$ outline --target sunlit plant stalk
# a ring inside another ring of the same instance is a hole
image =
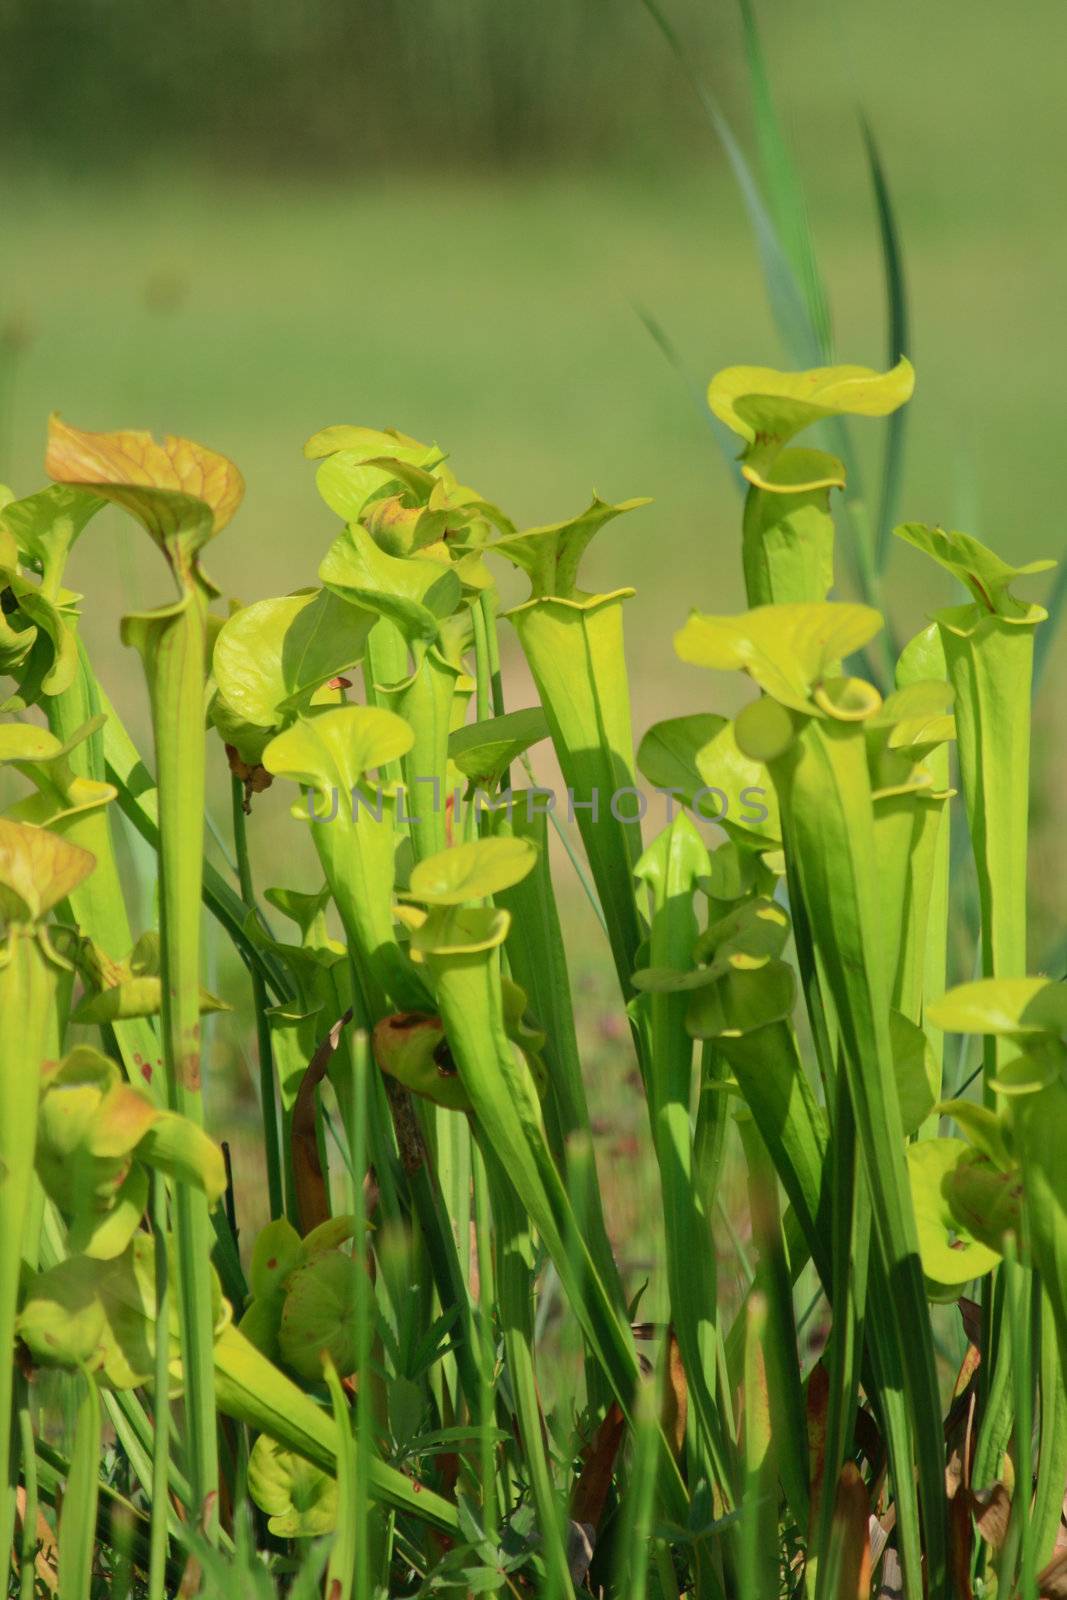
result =
[[[896,530],[899,537],[932,557],[966,586],[973,598],[970,604],[941,610],[935,616],[955,697],[960,773],[979,890],[982,971],[987,977],[1019,978],[1027,972],[1027,853],[1029,816],[1031,703],[1035,630],[1048,615],[1041,606],[1018,601],[1009,588],[1016,578],[1048,570],[1054,562],[1036,561],[1016,569],[971,536],[909,522]],[[979,1436],[975,1470],[994,1471],[1010,1425],[1010,1404],[1019,1402],[1006,1380],[1005,1363],[1010,1358],[1015,1379],[1021,1382],[1020,1342],[1030,1343],[1029,1303],[1014,1295],[1015,1334],[1002,1341],[1000,1317],[994,1314],[991,1279],[985,1284],[986,1382],[991,1392],[1002,1389],[1007,1405],[988,1405]],[[984,1040],[984,1094],[987,1104],[1004,1103],[1001,1085],[1010,1070],[1015,1047],[1009,1039]],[[1024,1549],[1031,1549],[1024,1529]]]
[[[662,991],[648,996],[650,1050],[647,1077],[650,1119],[663,1199],[668,1285],[673,1323],[680,1344],[690,1396],[702,1435],[702,1460],[726,1494],[735,1497],[739,1489],[737,1469],[728,1452],[728,1438],[718,1414],[711,1381],[715,1370],[716,1288],[710,1222],[694,1179],[690,1105],[692,1094],[693,1040],[686,1027],[687,995]],[[649,958],[654,966],[677,967],[688,961],[697,933],[692,901],[697,882],[709,869],[708,853],[693,823],[682,812],[637,862],[636,876],[648,890],[650,906]]]
[[[634,593],[629,588],[595,595],[577,587],[580,557],[598,530],[618,515],[643,505],[643,500],[610,505],[595,499],[586,512],[568,522],[502,537],[491,548],[529,574],[532,591],[529,600],[507,614],[516,629],[544,709],[602,907],[620,985],[625,997],[633,995],[631,977],[645,932],[632,889],[632,875],[641,851],[640,809],[635,792],[633,742],[622,630],[622,603]]]
[[[1048,616],[1043,607],[1018,601],[1009,590],[1016,578],[1049,570],[1056,563],[1038,560],[1020,568],[1011,567],[973,537],[911,522],[896,529],[897,536],[931,556],[971,591],[972,603],[939,611],[935,617],[954,694],[961,781],[978,876],[983,974],[992,977],[1019,977],[1027,972],[1026,900],[1030,773],[1031,694],[1035,629]],[[1004,1049],[986,1052],[987,1081],[1004,1058]]]
[[[766,696],[748,706],[737,723],[738,744],[751,758],[767,761],[787,824],[787,848],[795,851],[797,881],[814,931],[842,1034],[845,1066],[872,1199],[875,1232],[893,1291],[893,1314],[885,1331],[892,1341],[894,1366],[903,1371],[917,1446],[928,1558],[935,1591],[943,1579],[945,1554],[938,1391],[926,1299],[904,1154],[903,1132],[888,1024],[890,991],[879,916],[871,791],[863,724],[880,706],[878,692],[860,680],[835,677],[836,663],[875,636],[882,619],[868,607],[797,605],[757,608],[738,619],[693,616],[675,641],[682,658],[704,666],[746,668]],[[895,1464],[906,1572],[919,1581],[918,1519],[906,1517],[911,1467],[898,1457]]]
[[[270,1216],[272,1220],[282,1214],[284,1206],[282,1167],[271,1029],[268,1017],[268,999],[265,982],[259,968],[253,964],[249,973],[256,1028],[262,1113]],[[241,895],[250,912],[255,913],[255,901],[248,848],[244,790],[240,778],[231,775],[231,797],[234,841]]]
[[[25,1231],[30,1218],[41,1063],[58,1053],[60,1024],[56,1012],[56,988],[64,967],[49,941],[45,925],[49,912],[91,874],[95,861],[87,852],[47,831],[0,818],[0,923],[4,941],[0,956],[0,1012],[9,1021],[0,1032],[0,1227],[5,1245],[0,1250],[0,1449],[3,1465],[0,1499],[0,1551],[5,1572],[12,1543],[18,1478],[14,1434],[14,1339]]]
[[[841,459],[819,448],[793,446],[790,441],[803,428],[821,422],[835,422],[847,415],[880,417],[892,414],[911,397],[915,372],[904,358],[884,375],[858,366],[819,367],[806,372],[786,373],[759,367],[731,367],[715,375],[708,389],[708,402],[714,414],[744,441],[741,470],[747,486],[743,520],[742,557],[749,605],[824,601],[834,581],[834,525],[830,510],[830,492],[845,489],[846,469]],[[863,550],[867,540],[860,534],[856,541]]]
[[[87,1370],[79,1378],[79,1397],[70,1467],[59,1525],[59,1592],[72,1600],[89,1600],[93,1572],[98,1496],[98,1469],[102,1431],[99,1393],[93,1376]]]
[[[46,465],[54,479],[89,489],[121,505],[142,522],[168,562],[180,598],[159,611],[132,615],[123,622],[123,638],[141,653],[150,692],[159,796],[161,948],[163,977],[162,1037],[168,1102],[173,1110],[202,1122],[199,1002],[200,907],[205,753],[202,723],[207,657],[207,601],[212,590],[198,567],[198,551],[232,516],[243,497],[243,480],[230,461],[188,441],[169,438],[160,446],[147,434],[87,434],[52,418]],[[210,1266],[212,1230],[205,1196],[181,1182],[174,1193],[174,1219],[178,1248],[178,1294],[193,1488],[209,1537],[218,1525],[218,1460],[214,1398]]]

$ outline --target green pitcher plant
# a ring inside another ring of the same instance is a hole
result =
[[[200,566],[204,547],[239,510],[244,482],[229,459],[189,440],[49,424],[44,489],[0,496],[0,1003],[0,1567],[18,1597],[254,1593],[343,1600],[458,1594],[811,1600],[1059,1594],[1067,1466],[1067,1203],[1058,1151],[1067,1121],[1067,1006],[1059,976],[1034,976],[1026,894],[1034,632],[1046,613],[1012,589],[1048,562],[1012,567],[972,536],[908,521],[896,533],[962,585],[968,599],[927,616],[852,602],[836,581],[834,512],[845,484],[843,418],[889,418],[910,398],[915,374],[906,359],[889,369],[728,367],[710,382],[710,410],[741,440],[743,612],[724,616],[695,576],[697,610],[679,604],[674,652],[707,700],[635,731],[622,623],[632,587],[581,588],[580,562],[592,538],[648,502],[595,498],[570,520],[526,528],[461,479],[444,449],[391,428],[328,425],[303,448],[334,525],[290,592],[224,599]],[[167,602],[120,624],[144,667],[151,731],[143,753],[81,636],[86,597],[67,587],[71,552],[122,513],[144,526],[171,573]],[[226,1038],[256,1060],[252,1122],[229,1119],[216,1074]],[[534,691],[514,699],[503,621],[516,636]],[[590,901],[592,933],[575,949],[576,897]],[[980,925],[968,924],[969,845]]]

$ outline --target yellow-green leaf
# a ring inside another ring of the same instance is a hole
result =
[[[840,660],[865,646],[880,630],[884,621],[877,611],[866,605],[825,602],[759,606],[737,616],[717,616],[694,612],[675,636],[675,651],[684,662],[719,670],[745,670],[763,690],[784,705],[810,715],[816,714],[811,699],[811,688],[825,678],[838,675]]]
[[[435,906],[458,906],[470,901],[486,898],[519,882],[532,870],[537,858],[536,846],[528,839],[497,837],[477,840],[455,846],[426,858],[415,866],[410,877],[410,895],[412,899]]]
[[[413,733],[408,723],[391,711],[379,707],[347,705],[300,717],[292,727],[276,735],[263,752],[263,765],[274,774],[322,791],[339,790],[343,800],[366,774],[405,754],[413,744]]]
[[[95,866],[95,858],[87,851],[56,834],[41,828],[0,818],[0,923],[38,922],[85,879]]]
[[[967,1283],[991,1270],[998,1262],[997,1254],[972,1236],[955,1215],[948,1199],[949,1181],[960,1159],[968,1153],[968,1145],[951,1137],[918,1141],[908,1146],[907,1159],[923,1272],[932,1283],[946,1289],[961,1289]]]
[[[45,468],[56,481],[88,489],[123,506],[142,523],[163,549],[176,533],[191,533],[194,546],[217,534],[230,520],[243,500],[244,480],[232,460],[189,439],[166,435],[161,443],[144,430],[91,432],[75,428],[54,414],[50,422]],[[203,518],[197,507],[207,508]]]
[[[1040,1035],[1067,1036],[1067,985],[1045,977],[983,979],[957,986],[940,999],[929,1003],[926,1013],[934,1026],[948,1032],[1011,1036]]]
[[[811,423],[836,415],[885,416],[910,399],[914,386],[914,369],[905,358],[884,374],[866,367],[851,365],[818,368],[800,372],[783,372],[766,367],[738,366],[722,370],[710,382],[707,402],[715,415],[750,444],[767,435],[783,443]]]
[[[335,1479],[297,1454],[286,1449],[265,1435],[260,1435],[250,1454],[247,1473],[248,1491],[259,1508],[268,1514],[268,1530],[278,1538],[301,1538],[316,1537],[332,1532],[337,1525],[338,1503],[338,1487]]]

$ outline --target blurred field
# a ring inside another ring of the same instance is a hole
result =
[[[46,416],[53,407],[83,427],[139,426],[194,435],[235,457],[248,479],[247,505],[206,561],[225,595],[250,600],[311,582],[335,521],[318,500],[301,444],[329,422],[388,423],[446,446],[463,477],[529,524],[577,511],[594,488],[609,499],[650,494],[655,504],[605,534],[589,559],[590,584],[638,586],[628,628],[637,724],[702,705],[729,709],[732,692],[674,661],[669,636],[691,605],[728,611],[743,604],[737,537],[739,498],[699,399],[713,369],[739,360],[781,363],[740,198],[678,70],[640,7],[613,3],[625,23],[603,55],[586,7],[573,49],[499,60],[502,84],[488,110],[464,102],[489,68],[448,36],[449,50],[419,46],[444,77],[432,84],[407,62],[402,93],[432,97],[402,127],[395,97],[349,104],[343,127],[368,132],[345,160],[339,133],[320,162],[277,135],[306,121],[311,144],[333,125],[306,75],[277,121],[215,117],[215,147],[203,136],[152,133],[151,96],[166,110],[184,68],[155,58],[151,74],[105,103],[61,51],[53,57],[60,111],[41,104],[42,138],[33,140],[27,99],[0,192],[6,224],[0,279],[0,474],[22,495],[40,486]],[[1067,12],[1046,0],[1012,11],[986,0],[870,9],[774,3],[759,8],[769,57],[808,191],[842,359],[882,363],[885,341],[878,243],[854,109],[862,101],[880,140],[905,240],[919,383],[911,414],[903,515],[967,527],[1017,561],[1057,553],[1065,541],[1059,506],[1067,219],[1060,201],[1067,112],[1060,81]],[[165,598],[164,573],[150,544],[109,513],[78,550],[70,579],[87,594],[85,635],[121,709],[143,728],[140,670],[116,641],[120,612]],[[1064,784],[1061,647],[1042,701],[1035,884],[1039,951],[1063,929],[1063,850],[1054,825]],[[674,9],[701,67],[748,140],[743,56],[733,11],[688,2]],[[598,962],[591,918],[575,899],[569,923],[585,957],[587,1058],[599,1082],[615,1085],[628,1054]],[[255,848],[264,882],[297,882],[303,869],[281,796],[263,797]],[[903,627],[951,596],[929,565],[901,549],[889,585]],[[636,309],[654,315],[683,355],[685,379],[666,364]],[[267,86],[309,65],[282,27]],[[230,1069],[249,1044],[215,1024],[221,1076],[247,1094]],[[609,1094],[602,1109],[617,1120],[610,1156],[626,1163],[628,1119]],[[510,14],[515,52],[529,47],[532,10]],[[511,79],[523,89],[524,127],[506,126]],[[225,776],[218,757],[210,806],[225,826]],[[640,1213],[638,1188],[619,1230],[633,1240]],[[510,654],[512,697],[521,701],[521,669]],[[41,42],[24,16],[21,40]]]
[[[130,143],[128,161],[89,164],[101,134],[87,125],[84,171],[73,173],[71,148],[42,167],[7,166],[0,188],[7,225],[0,281],[0,320],[6,330],[2,470],[22,493],[38,484],[45,417],[53,407],[85,426],[137,425],[192,433],[233,454],[249,478],[247,506],[211,563],[226,592],[248,597],[305,580],[329,526],[299,452],[305,436],[330,421],[390,422],[446,444],[461,472],[524,519],[543,521],[573,510],[594,485],[604,495],[652,494],[656,506],[624,526],[593,560],[600,575],[645,586],[651,614],[673,621],[690,602],[733,604],[739,599],[731,479],[692,396],[649,339],[633,308],[646,307],[679,347],[696,391],[718,364],[779,359],[740,199],[681,77],[647,18],[642,33],[629,8],[615,96],[644,64],[680,128],[674,160],[653,138],[643,97],[610,159],[587,161],[588,144],[505,171],[487,147],[485,165],[419,175],[398,157],[330,176],[165,160],[173,148]],[[1056,194],[1067,115],[1052,76],[1066,14],[1044,2],[1027,8],[1032,32],[996,6],[948,0],[933,13],[910,0],[881,18],[816,7],[761,7],[767,49],[803,173],[835,311],[839,357],[878,363],[884,355],[880,270],[855,109],[861,100],[879,135],[905,237],[919,375],[903,509],[908,515],[960,521],[1019,554],[1049,553],[1060,533],[1049,515],[1058,376],[1067,358],[1063,281],[1067,225]],[[732,14],[710,34],[709,7],[675,7],[715,88],[745,126],[743,60]],[[137,550],[109,569],[98,537],[80,563],[124,603],[151,596],[151,552]],[[645,623],[633,640],[642,670],[664,656],[664,638]],[[442,127],[442,165],[452,147]]]
[[[53,406],[84,426],[136,425],[192,433],[235,456],[249,480],[244,512],[212,553],[211,568],[226,591],[246,598],[305,580],[331,527],[300,451],[307,434],[331,421],[389,422],[446,444],[464,475],[522,519],[544,521],[576,510],[594,486],[607,496],[651,494],[656,504],[601,543],[593,562],[601,578],[647,585],[656,608],[737,602],[736,503],[730,475],[696,400],[657,350],[634,310],[643,305],[667,328],[700,390],[715,367],[737,359],[780,360],[740,205],[724,173],[711,168],[644,183],[633,177],[558,176],[511,182],[461,180],[435,191],[412,182],[358,189],[161,186],[130,192],[8,191],[5,212],[16,219],[4,271],[6,307],[24,344],[11,378],[5,471],[22,493],[40,483],[45,419]],[[1052,314],[1061,294],[1060,217],[1045,213],[1017,235],[943,228],[913,207],[898,176],[915,310],[919,385],[910,420],[906,513],[966,523],[1019,556],[1047,552],[1059,532],[1047,509],[1058,434],[1055,370],[1067,354],[1067,338]],[[819,235],[837,310],[840,354],[877,363],[884,356],[879,271],[859,149],[851,143],[856,207],[828,218]],[[138,547],[120,573],[120,604],[149,597],[156,575],[151,551]],[[99,537],[78,558],[98,586],[111,577]]]

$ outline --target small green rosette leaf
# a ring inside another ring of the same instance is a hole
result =
[[[381,784],[374,794],[364,780],[371,771],[383,768],[410,749],[414,735],[408,722],[381,707],[348,705],[305,716],[274,737],[263,752],[263,764],[270,773],[299,783],[307,793],[306,809],[294,812],[310,819],[314,842],[353,953],[369,986],[373,1023],[390,1010],[388,1000],[413,1010],[425,1005],[428,996],[396,941],[392,910],[395,869],[395,800]]]
[[[338,1523],[338,1487],[336,1479],[265,1435],[261,1435],[253,1446],[248,1463],[248,1491],[256,1505],[267,1514],[269,1532],[279,1538],[312,1538],[331,1533]]]
[[[112,961],[98,952],[87,953],[78,963],[86,982],[87,992],[71,1013],[71,1020],[83,1024],[99,1024],[158,1015],[162,1009],[162,987],[160,939],[158,933],[151,931],[143,935],[123,962]],[[229,1005],[202,987],[200,993],[200,1014],[230,1010]]]
[[[144,1167],[154,1167],[175,1179],[201,1189],[214,1204],[227,1186],[223,1152],[197,1124],[175,1113],[162,1110],[123,1078],[116,1064],[90,1046],[79,1046],[47,1070],[38,1113],[36,1169],[44,1190],[71,1223],[70,1249],[106,1259],[121,1253],[141,1220],[148,1194]]]
[[[467,902],[485,899],[520,882],[534,867],[537,857],[536,847],[529,839],[497,837],[477,840],[455,846],[419,862],[412,871],[409,892],[411,898],[429,906],[460,906]]]
[[[968,1154],[968,1147],[960,1140],[940,1138],[919,1141],[907,1147],[908,1168],[923,1271],[933,1298],[957,1298],[969,1281],[983,1276],[998,1264],[998,1254],[967,1231],[949,1200],[949,1185],[960,1160]]]
[[[37,1365],[90,1369],[110,1389],[139,1387],[153,1382],[157,1333],[154,1242],[148,1234],[137,1233],[122,1253],[106,1262],[76,1254],[30,1279],[16,1327]],[[230,1322],[230,1310],[212,1270],[210,1317],[216,1339]],[[180,1382],[181,1374],[177,1308],[173,1303],[167,1331],[171,1375]]]
[[[363,657],[369,632],[376,619],[374,613],[342,601],[327,590],[312,590],[283,597],[256,602],[235,612],[222,626],[213,645],[213,671],[218,694],[209,714],[226,741],[234,745],[245,762],[258,762],[267,741],[301,710],[306,709],[329,681],[355,666]]]
[[[356,1365],[355,1286],[356,1273],[365,1270],[353,1257],[338,1250],[328,1250],[317,1254],[291,1272],[287,1280],[278,1333],[278,1348],[284,1363],[306,1381],[321,1382],[323,1378],[323,1354],[329,1355],[342,1377],[351,1374]]]
[[[653,725],[640,741],[636,759],[638,770],[656,789],[676,798],[704,819],[719,822],[731,839],[753,851],[774,850],[780,846],[780,821],[776,794],[765,765],[743,754],[737,745],[731,720],[708,712],[671,718]]]
[[[253,1249],[249,1280],[251,1296],[239,1324],[241,1333],[264,1355],[273,1362],[281,1361],[279,1334],[289,1280],[298,1269],[307,1265],[323,1252],[336,1250],[352,1236],[353,1219],[346,1214],[326,1221],[302,1239],[286,1218],[278,1218],[267,1224],[257,1236]]]
[[[449,737],[448,749],[449,759],[471,783],[487,786],[497,783],[509,766],[534,745],[551,735],[544,711],[539,707],[531,707],[456,728]]]

